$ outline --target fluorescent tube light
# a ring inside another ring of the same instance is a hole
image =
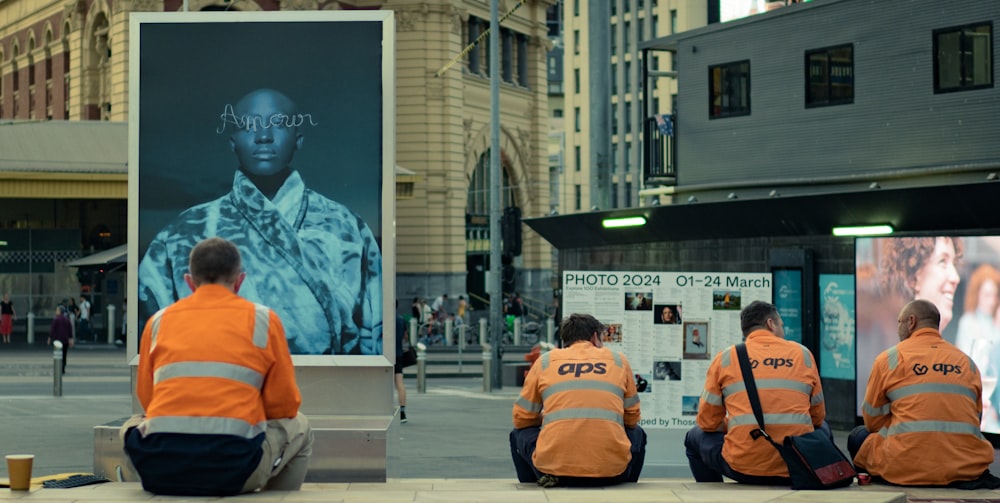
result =
[[[602,224],[604,228],[614,228],[629,227],[642,226],[646,224],[646,218],[642,216],[635,216],[637,217],[614,218],[602,220]]]
[[[838,236],[867,236],[892,234],[894,230],[891,225],[873,225],[869,226],[861,226],[839,227],[833,228],[833,235]]]

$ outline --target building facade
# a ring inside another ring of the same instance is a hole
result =
[[[393,9],[397,26],[396,83],[396,162],[410,181],[417,181],[397,203],[397,296],[404,299],[449,293],[452,299],[466,293],[485,301],[490,236],[488,229],[489,70],[488,37],[479,38],[489,26],[489,2],[466,0],[326,0],[189,0],[187,10],[236,10],[240,11]],[[48,2],[37,0],[13,0],[0,4],[0,119],[93,121],[97,120],[126,121],[128,117],[128,20],[130,11],[182,11],[182,0],[111,0]],[[551,45],[546,34],[546,11],[554,1],[500,1],[501,14],[511,13],[500,29],[501,117],[501,156],[504,173],[504,207],[517,207],[525,217],[549,213],[548,123],[546,54]],[[504,260],[505,291],[519,291],[542,298],[551,295],[551,248],[532,232],[524,232],[522,254]],[[104,196],[122,206],[127,196],[123,183],[119,193]],[[462,50],[475,42],[470,52]]]

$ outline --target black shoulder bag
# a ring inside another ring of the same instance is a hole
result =
[[[848,486],[853,482],[856,472],[852,464],[833,442],[827,434],[820,430],[797,436],[786,436],[783,445],[777,443],[766,433],[760,401],[745,344],[741,343],[735,346],[746,390],[759,428],[750,434],[755,440],[763,437],[774,446],[788,466],[792,489],[803,490],[829,489]]]

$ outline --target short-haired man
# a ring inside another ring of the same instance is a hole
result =
[[[135,394],[146,412],[144,417],[134,417],[123,426],[125,449],[140,476],[145,490],[155,493],[177,495],[231,495],[265,489],[298,490],[305,478],[313,437],[306,418],[298,411],[301,400],[282,324],[277,315],[267,307],[247,301],[236,294],[244,280],[239,252],[234,244],[220,238],[210,238],[196,245],[190,253],[190,272],[184,277],[193,294],[155,313],[143,330]]]
[[[771,485],[788,485],[790,481],[787,465],[774,446],[762,438],[756,439],[750,435],[758,426],[747,395],[735,346],[730,346],[718,354],[710,364],[696,419],[696,426],[687,433],[685,440],[686,453],[693,476],[699,482],[723,482],[723,475],[740,483]],[[825,408],[822,389],[815,360],[811,352],[800,344],[784,339],[783,322],[774,305],[756,300],[740,312],[741,327],[765,419],[765,429],[775,442],[781,443],[786,436],[800,435],[820,428],[833,436],[825,420]]]
[[[156,234],[139,266],[139,329],[155,311],[191,294],[183,278],[190,250],[200,241],[214,235],[232,240],[244,253],[244,269],[251,274],[240,293],[244,298],[271,306],[287,324],[290,350],[295,354],[382,354],[382,266],[379,245],[366,221],[348,207],[307,188],[301,174],[291,166],[295,154],[304,145],[303,127],[311,124],[311,115],[299,113],[296,104],[280,91],[259,88],[246,94],[231,108],[227,106],[220,132],[232,131],[228,143],[239,164],[229,193],[215,200],[188,208]]]
[[[574,314],[563,321],[560,332],[564,348],[547,351],[532,365],[512,412],[514,428],[510,435],[511,454],[520,482],[536,482],[543,487],[580,485],[595,486],[637,481],[644,463],[646,435],[639,425],[640,405],[632,370],[625,356],[602,347],[600,336],[604,326],[591,315]]]
[[[848,440],[848,449],[859,470],[898,485],[955,485],[967,488],[998,487],[1000,482],[989,474],[988,468],[994,459],[994,450],[979,430],[982,410],[982,386],[980,372],[970,357],[943,339],[938,329],[942,317],[933,303],[926,300],[915,300],[904,306],[898,317],[899,343],[878,355],[873,365],[862,409],[865,424],[852,431]]]

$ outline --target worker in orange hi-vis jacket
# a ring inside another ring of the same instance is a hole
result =
[[[742,483],[769,485],[790,485],[787,465],[774,446],[762,438],[750,434],[759,428],[747,394],[735,346],[730,346],[718,354],[710,364],[696,419],[696,426],[687,433],[684,444],[692,473],[697,482],[722,482],[724,476]],[[830,428],[825,421],[825,407],[822,388],[815,359],[810,351],[799,343],[784,339],[783,321],[773,304],[755,300],[740,312],[740,323],[757,388],[767,433],[779,444],[788,436],[795,436],[821,429],[833,438]]]
[[[299,411],[301,399],[283,326],[273,310],[236,295],[244,278],[239,251],[233,243],[216,237],[199,242],[190,252],[190,273],[184,277],[194,293],[157,312],[144,327],[140,348],[135,392],[146,414],[131,418],[122,428],[126,451],[142,481],[143,489],[158,494],[212,496],[245,493],[265,489],[298,491],[306,475],[313,437],[308,421]]]
[[[646,435],[639,425],[640,405],[632,370],[624,355],[602,347],[603,325],[591,315],[573,314],[562,322],[560,333],[564,348],[544,352],[532,365],[512,412],[514,428],[510,435],[511,453],[520,482],[536,482],[542,486],[597,486],[637,481],[644,462]]]
[[[898,485],[950,485],[968,489],[1000,487],[1000,480],[990,474],[988,468],[994,459],[994,449],[980,432],[980,419],[983,408],[981,375],[971,357],[943,339],[938,329],[941,319],[938,308],[928,300],[915,300],[904,306],[898,317],[899,343],[880,354],[875,360],[867,386],[862,412],[865,424],[854,429],[848,438],[848,448],[859,470]]]

